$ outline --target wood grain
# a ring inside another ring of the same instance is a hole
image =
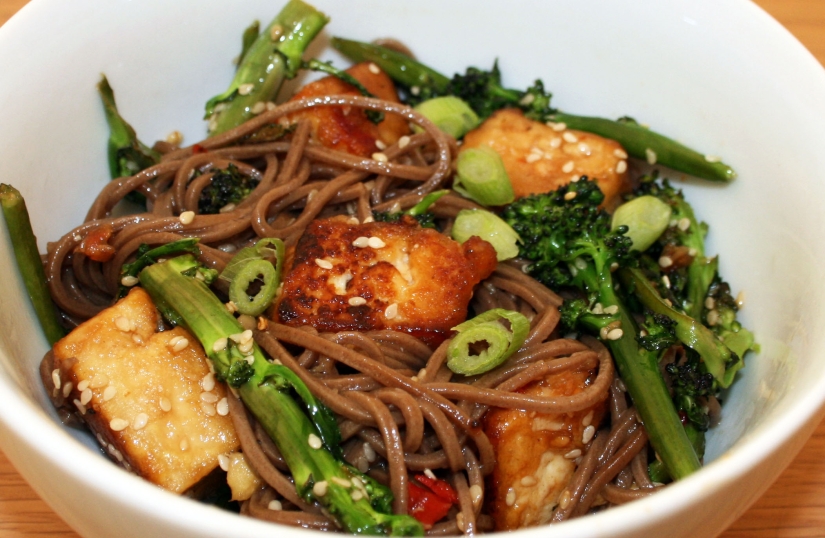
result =
[[[793,538],[825,536],[825,421],[817,429],[798,456],[772,487],[736,522],[723,534],[721,538]],[[49,508],[25,482],[2,453],[0,453],[0,538],[29,538],[46,536],[61,538],[79,538],[76,534]],[[783,24],[825,65],[825,0],[755,0],[758,4]],[[27,0],[0,0],[0,26],[4,23],[25,4]]]

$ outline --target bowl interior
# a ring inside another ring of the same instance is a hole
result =
[[[709,252],[721,252],[721,272],[735,289],[746,293],[742,321],[755,331],[761,345],[726,398],[723,423],[709,437],[708,458],[715,470],[700,472],[681,489],[592,518],[642,528],[641,512],[675,499],[722,481],[738,480],[818,415],[825,390],[822,332],[825,254],[820,206],[825,198],[825,154],[818,148],[825,135],[825,72],[793,38],[753,4],[740,1],[615,1],[486,2],[419,0],[415,2],[352,1],[345,8],[332,0],[314,2],[333,18],[314,51],[342,66],[343,59],[322,46],[331,34],[365,40],[392,35],[410,45],[421,60],[448,74],[472,64],[488,68],[497,57],[507,84],[524,87],[540,76],[555,93],[553,105],[570,112],[608,117],[630,116],[708,154],[722,155],[740,174],[730,186],[708,185],[665,170],[665,175],[681,181],[700,219],[710,223]],[[105,152],[107,130],[94,85],[105,72],[116,93],[120,110],[146,142],[179,130],[188,144],[203,138],[202,103],[225,88],[232,75],[242,30],[255,18],[267,22],[279,7],[260,0],[249,0],[228,10],[223,2],[161,1],[34,0],[0,31],[0,118],[0,181],[15,184],[25,195],[41,248],[81,221],[94,196],[108,180]],[[31,457],[64,461],[46,441],[69,443],[74,456],[91,465],[97,474],[77,479],[92,488],[114,479],[139,488],[100,456],[84,434],[65,435],[40,386],[36,368],[46,349],[13,264],[5,226],[0,223],[0,271],[6,284],[0,292],[0,387],[23,415],[0,411],[0,422],[20,439],[37,447]],[[207,536],[230,529],[238,536],[262,530],[258,524],[209,510],[190,522]],[[146,510],[164,505],[196,511],[195,505],[147,487]],[[583,522],[560,527],[558,536],[574,535],[590,523]],[[129,492],[113,492],[127,500]]]

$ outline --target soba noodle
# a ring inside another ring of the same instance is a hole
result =
[[[337,414],[343,436],[345,457],[353,466],[392,487],[395,513],[406,513],[409,507],[408,488],[411,473],[435,472],[454,486],[460,500],[445,519],[428,530],[429,535],[473,534],[494,529],[484,482],[496,463],[492,445],[480,425],[489,407],[519,409],[539,413],[568,413],[585,409],[609,398],[610,418],[590,443],[560,501],[554,522],[635,499],[656,490],[647,473],[647,435],[617,378],[609,352],[594,339],[562,338],[558,330],[560,297],[525,274],[517,262],[500,263],[495,273],[478,287],[471,308],[477,313],[497,307],[520,311],[533,321],[524,347],[494,371],[472,378],[456,377],[445,365],[447,341],[434,350],[409,334],[391,331],[320,333],[310,327],[294,328],[274,321],[255,329],[255,340],[270,355],[292,370],[324,404]],[[374,212],[409,208],[449,180],[456,144],[422,116],[404,105],[358,96],[333,96],[290,102],[260,115],[241,126],[190,147],[168,151],[160,163],[135,175],[107,183],[93,203],[84,222],[49,246],[46,264],[51,293],[68,326],[79,324],[109,306],[118,292],[121,265],[132,259],[141,244],[158,245],[186,237],[200,237],[201,263],[220,271],[236,251],[262,237],[277,237],[294,246],[311,220],[336,214],[350,214],[363,221]],[[311,142],[309,124],[301,121],[284,139],[257,143],[251,135],[295,112],[325,106],[357,107],[400,115],[422,129],[405,143],[384,149],[388,163],[328,150]],[[319,507],[306,503],[298,494],[277,448],[248,415],[239,399],[230,398],[230,413],[247,460],[268,485],[241,506],[244,515],[290,525],[330,531],[337,528]],[[216,214],[196,214],[190,222],[179,216],[186,211],[198,212],[198,198],[213,176],[213,171],[232,165],[259,183],[245,200]],[[552,373],[583,369],[594,372],[586,388],[575,396],[550,398],[519,393],[520,389]],[[93,230],[110,230],[114,256],[106,263],[93,262],[78,248]],[[432,208],[446,231],[459,210],[477,205],[451,193]],[[149,212],[114,217],[111,210],[131,191],[145,196]]]

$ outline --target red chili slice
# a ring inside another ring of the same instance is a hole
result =
[[[454,489],[446,481],[430,478],[425,475],[414,475],[414,481],[410,479],[408,490],[409,490],[410,504],[409,513],[423,524],[427,526],[431,526],[446,516],[453,504],[458,503],[458,497]]]

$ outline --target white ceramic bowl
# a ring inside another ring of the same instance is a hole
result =
[[[315,3],[333,17],[326,33],[364,39],[393,35],[411,45],[422,60],[449,74],[471,64],[488,67],[497,56],[508,84],[523,87],[539,76],[555,93],[555,105],[570,112],[615,117],[627,114],[707,153],[723,155],[741,174],[730,186],[685,186],[699,216],[711,224],[710,249],[722,253],[721,272],[748,297],[742,318],[757,333],[763,352],[751,359],[726,401],[723,424],[709,436],[708,465],[700,472],[648,499],[554,527],[553,536],[715,536],[763,492],[800,448],[819,419],[825,394],[824,223],[820,216],[825,197],[825,99],[825,72],[800,44],[756,6],[744,0],[576,0],[487,2],[422,0],[408,2],[319,0]],[[108,180],[104,148],[107,131],[94,85],[104,71],[116,90],[120,108],[146,141],[161,138],[176,128],[191,142],[203,137],[202,103],[227,85],[243,28],[256,17],[267,22],[281,6],[271,1],[218,2],[149,0],[34,0],[0,30],[0,181],[14,184],[25,194],[42,247],[81,220],[93,196]],[[37,366],[46,348],[10,257],[8,237],[0,231],[0,395],[0,446],[38,493],[82,536],[255,537],[274,534],[296,536],[305,531],[275,527],[176,497],[116,468],[94,449],[88,439],[60,426],[38,381]],[[522,530],[522,536],[544,536],[546,529]]]

